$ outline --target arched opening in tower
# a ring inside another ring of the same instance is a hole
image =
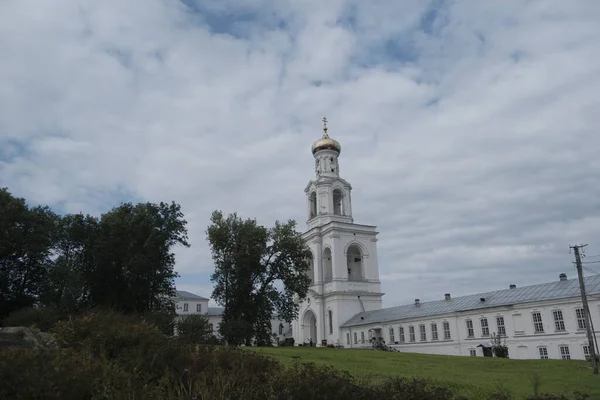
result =
[[[315,263],[314,262],[314,257],[311,251],[308,251],[306,256],[309,267],[307,273],[308,276],[310,280],[310,285],[314,284],[315,279],[314,268]]]
[[[348,249],[347,256],[348,280],[353,281],[360,281],[364,280],[363,261],[363,257],[359,248],[355,245],[351,245]]]
[[[305,314],[302,321],[303,335],[303,340],[304,344],[309,344],[311,341],[316,344],[317,338],[317,322],[315,314],[312,310],[308,310]]]
[[[324,282],[331,282],[332,280],[333,275],[332,260],[332,254],[330,249],[326,248],[323,253],[323,258],[322,262],[323,268],[323,274]]]
[[[341,190],[336,188],[333,192],[333,206],[334,210],[333,210],[335,215],[343,215],[343,194]]]
[[[317,199],[316,192],[313,191],[310,195],[309,199],[310,207],[310,218],[312,218],[316,217],[317,213]]]

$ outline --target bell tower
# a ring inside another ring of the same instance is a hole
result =
[[[312,147],[312,152],[315,159],[315,171],[316,179],[308,184],[305,190],[307,196],[308,216],[308,222],[309,228],[321,225],[333,220],[343,222],[352,223],[351,185],[340,177],[339,156],[341,152],[341,144],[328,136],[327,118],[323,118],[323,133],[322,138],[316,141]]]
[[[347,338],[341,336],[340,326],[359,312],[382,308],[382,297],[377,256],[377,234],[375,226],[356,224],[352,215],[351,186],[347,181],[340,177],[339,157],[341,153],[341,144],[328,135],[327,119],[323,118],[323,136],[313,144],[311,149],[315,162],[315,179],[310,181],[305,189],[307,204],[307,223],[308,229],[303,235],[311,253],[309,276],[312,282],[306,299],[298,300],[300,306],[298,320],[294,322],[293,330],[296,343],[333,344],[346,345]]]

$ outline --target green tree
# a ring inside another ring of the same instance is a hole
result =
[[[115,309],[122,312],[143,314],[149,311],[164,310],[170,313],[174,308],[175,285],[174,280],[178,275],[174,270],[175,256],[172,250],[175,245],[189,246],[185,219],[179,205],[174,203],[168,204],[160,202],[160,204],[146,203],[134,205],[130,203],[125,203],[102,215],[99,222],[98,236],[95,242],[93,255],[95,268],[86,272],[86,279],[92,304]]]
[[[94,252],[99,230],[99,222],[97,218],[88,215],[78,214],[68,214],[57,219],[53,243],[53,253],[55,257],[50,267],[43,289],[41,299],[44,305],[57,308],[65,315],[76,313],[91,306],[89,286],[86,280],[95,269],[94,260]]]
[[[242,343],[250,344],[253,338],[259,346],[272,344],[271,331],[271,316],[275,313],[283,320],[290,322],[298,316],[298,306],[294,301],[294,297],[305,298],[310,282],[308,275],[309,265],[307,255],[309,251],[293,220],[283,223],[276,221],[272,228],[265,228],[252,219],[243,220],[234,213],[224,218],[222,211],[213,211],[207,234],[216,268],[210,279],[215,284],[212,297],[225,308],[220,331],[229,343],[236,345]]]
[[[50,264],[49,258],[52,244],[53,231],[56,219],[56,215],[47,207],[38,206],[33,208],[28,207],[24,199],[15,197],[5,188],[0,188],[0,318],[5,316],[13,311],[37,304],[42,286]]]

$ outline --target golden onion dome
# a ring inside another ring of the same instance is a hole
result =
[[[339,153],[341,152],[341,146],[339,142],[329,137],[327,130],[327,119],[323,118],[324,125],[322,138],[316,141],[312,146],[312,152],[314,155],[317,151],[324,150],[333,150]]]

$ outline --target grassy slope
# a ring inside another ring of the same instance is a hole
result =
[[[294,361],[293,356],[299,356],[300,361],[328,364],[346,371],[359,378],[367,378],[373,376],[392,375],[410,377],[427,377],[446,382],[464,395],[474,398],[488,394],[498,389],[501,384],[514,395],[521,397],[534,394],[530,379],[532,372],[537,373],[541,379],[540,392],[571,395],[577,389],[590,395],[592,399],[600,399],[600,377],[592,374],[589,363],[580,361],[546,360],[516,360],[478,357],[459,357],[404,353],[396,353],[367,350],[335,349],[299,347],[274,347],[272,348],[252,348],[259,352],[271,356],[285,364]]]

